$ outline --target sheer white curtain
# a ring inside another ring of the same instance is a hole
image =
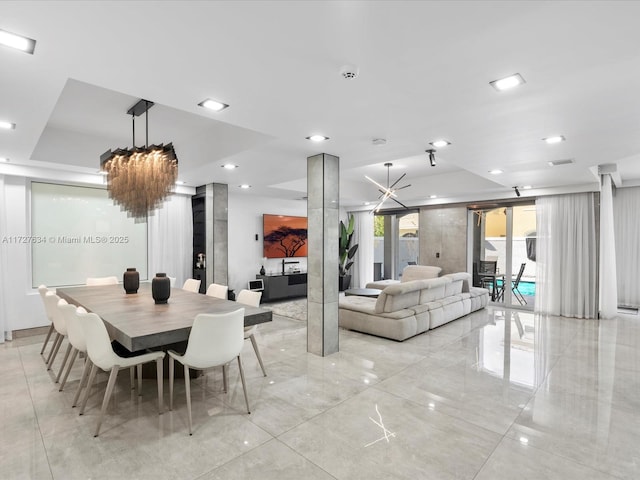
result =
[[[185,280],[192,277],[193,233],[192,206],[190,196],[174,194],[166,200],[162,208],[155,211],[154,215],[148,217],[149,247],[149,278],[153,278],[155,273],[163,272],[172,277],[176,278],[175,287],[181,287]]]
[[[618,296],[616,273],[616,251],[614,227],[612,180],[610,174],[603,174],[601,178],[600,217],[600,250],[599,263],[600,267],[599,272],[600,276],[599,289],[600,296],[599,309],[601,318],[612,318],[617,314]]]
[[[596,281],[596,239],[594,197],[592,192],[576,194],[542,197],[536,201],[537,219],[537,286],[535,308],[537,312],[581,318],[595,318],[597,314]]]
[[[354,216],[354,235],[352,240],[352,244],[356,243],[359,245],[352,271],[353,278],[351,284],[352,288],[362,288],[369,282],[373,281],[374,243],[374,217],[369,211],[363,212],[351,212]]]
[[[11,332],[9,331],[6,306],[7,304],[7,295],[5,290],[8,280],[6,277],[7,270],[8,248],[8,244],[0,241],[0,343],[4,343],[5,339],[10,339]],[[4,237],[8,234],[7,230],[6,205],[4,176],[0,174],[0,237]]]
[[[617,188],[613,203],[616,259],[618,302],[621,305],[640,306],[640,288],[638,278],[640,270],[640,187]]]

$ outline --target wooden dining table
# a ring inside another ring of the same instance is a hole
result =
[[[217,298],[172,287],[170,297],[166,304],[155,304],[151,291],[151,283],[141,283],[138,292],[134,294],[126,294],[122,285],[88,286],[56,288],[56,292],[59,297],[74,305],[83,307],[89,312],[95,313],[102,318],[111,337],[131,352],[141,351],[147,349],[156,349],[187,341],[195,316],[201,313],[227,313],[241,308],[245,309],[245,327],[272,321],[272,310],[248,306],[232,301]]]

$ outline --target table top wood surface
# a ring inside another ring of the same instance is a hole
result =
[[[188,340],[189,335],[195,316],[200,313],[226,313],[241,308],[245,308],[245,327],[273,320],[271,310],[248,306],[234,302],[187,291],[179,288],[172,288],[170,297],[167,304],[156,304],[151,296],[151,283],[141,283],[137,294],[126,294],[121,284],[115,285],[56,288],[57,295],[74,305],[81,306],[90,312],[98,314],[104,321],[111,337],[132,352],[174,344]]]

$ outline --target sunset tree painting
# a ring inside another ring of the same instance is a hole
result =
[[[307,217],[284,216],[263,214],[264,236],[264,256],[268,258],[307,257]]]

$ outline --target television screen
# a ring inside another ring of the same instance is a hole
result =
[[[307,257],[307,217],[265,214],[263,216],[263,256],[269,258]]]

